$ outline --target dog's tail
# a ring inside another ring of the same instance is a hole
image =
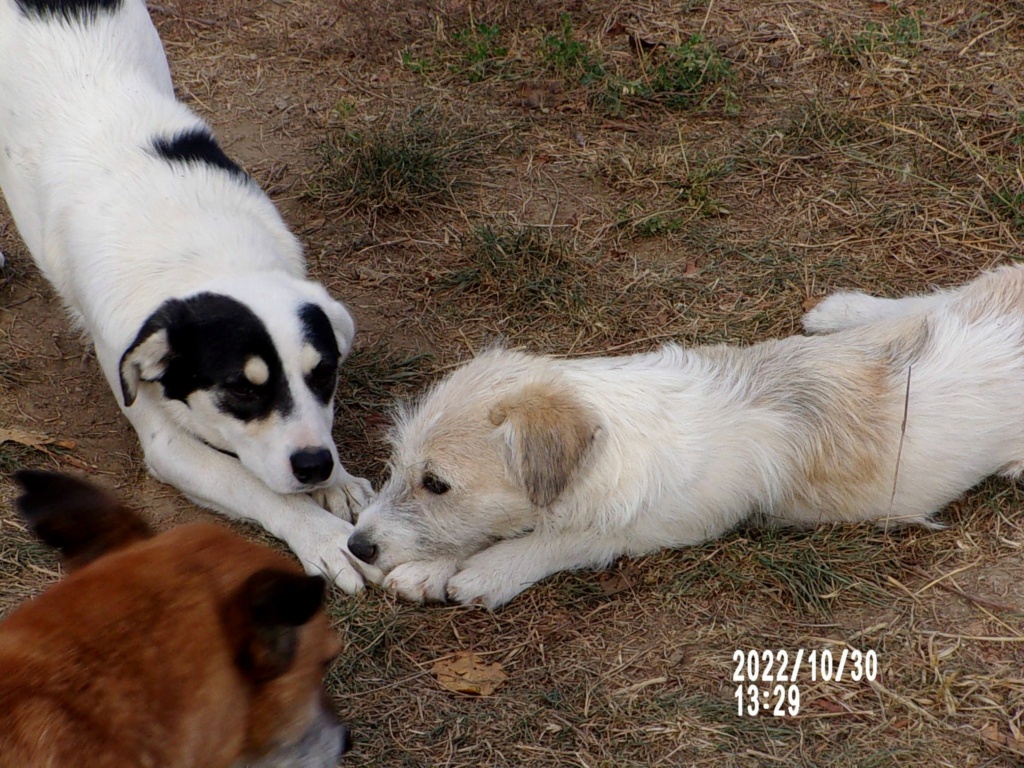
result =
[[[136,513],[128,508],[115,496],[103,488],[68,475],[44,471],[22,470],[13,476],[25,491],[15,502],[17,508],[35,535],[47,544],[59,550],[67,568],[71,570],[79,568],[111,551],[152,536],[153,532],[147,523]]]

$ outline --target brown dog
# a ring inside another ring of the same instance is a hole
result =
[[[238,763],[326,768],[336,766],[349,741],[347,730],[323,704],[322,676],[341,646],[321,609],[324,582],[308,576],[284,556],[213,524],[190,524],[156,536],[144,521],[107,492],[65,475],[27,471],[16,474],[26,493],[16,503],[36,535],[61,552],[70,576],[0,622],[0,768],[26,768],[30,766],[117,768],[223,768]]]

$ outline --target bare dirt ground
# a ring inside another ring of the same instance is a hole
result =
[[[211,121],[226,148],[268,189],[308,248],[311,269],[357,316],[361,331],[339,391],[338,439],[350,470],[381,479],[387,408],[494,338],[557,353],[637,352],[664,340],[745,342],[796,331],[803,308],[831,289],[854,286],[890,295],[950,284],[1020,255],[1024,228],[1024,2],[856,2],[716,0],[617,2],[468,1],[167,0],[150,8],[167,47],[180,95]],[[942,514],[946,530],[885,533],[850,527],[804,532],[742,530],[708,546],[618,563],[609,573],[560,574],[498,612],[399,604],[379,591],[332,599],[331,609],[348,646],[330,676],[331,693],[357,736],[352,766],[638,766],[657,765],[1012,766],[1024,762],[1024,493],[993,479]],[[49,445],[0,444],[0,469],[44,465],[100,476],[164,526],[204,514],[146,475],[138,446],[95,365],[27,256],[6,213],[0,215],[0,246],[9,260],[0,277],[0,426],[54,439]],[[881,665],[877,681],[801,681],[798,717],[738,716],[732,658],[736,649],[845,649],[876,650]],[[30,541],[8,509],[13,487],[0,477],[0,614],[58,577],[54,557]],[[433,665],[468,650],[499,666],[509,678],[489,697],[455,694],[437,684]]]

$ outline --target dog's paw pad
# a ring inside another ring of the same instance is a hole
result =
[[[478,574],[477,572],[464,570],[456,574],[449,580],[446,591],[449,600],[460,604],[480,606],[492,610],[505,603],[510,598],[505,593],[505,587],[501,584],[490,584],[491,577],[486,574]]]
[[[394,592],[404,599],[417,603],[434,602],[443,602],[446,597],[446,587],[449,579],[455,572],[455,563],[427,561],[415,561],[399,565],[389,573],[382,583],[385,588]]]

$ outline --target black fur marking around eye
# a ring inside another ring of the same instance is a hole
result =
[[[14,0],[25,16],[43,19],[53,19],[62,18],[67,21],[83,22],[97,17],[102,14],[112,14],[120,10],[123,4],[123,0]]]
[[[318,399],[326,405],[334,395],[337,384],[337,372],[340,360],[340,354],[332,326],[324,310],[318,305],[310,303],[302,306],[298,312],[303,331],[303,339],[319,353],[320,361],[312,370],[304,372],[306,384]]]
[[[212,135],[203,128],[195,128],[169,137],[156,137],[153,141],[153,146],[158,156],[172,163],[201,164],[227,171],[238,178],[248,180],[248,176],[242,168],[225,154]]]
[[[293,409],[294,403],[276,347],[264,323],[250,308],[233,298],[221,294],[203,293],[183,300],[173,299],[165,302],[144,324],[132,347],[138,346],[154,333],[163,330],[167,332],[169,351],[167,366],[160,380],[165,397],[187,403],[190,395],[201,390],[210,392],[221,412],[247,422],[268,417],[274,412],[286,417]],[[265,384],[253,385],[244,378],[245,362],[256,355],[267,364],[268,376]],[[245,382],[245,392],[240,391],[240,382]]]

